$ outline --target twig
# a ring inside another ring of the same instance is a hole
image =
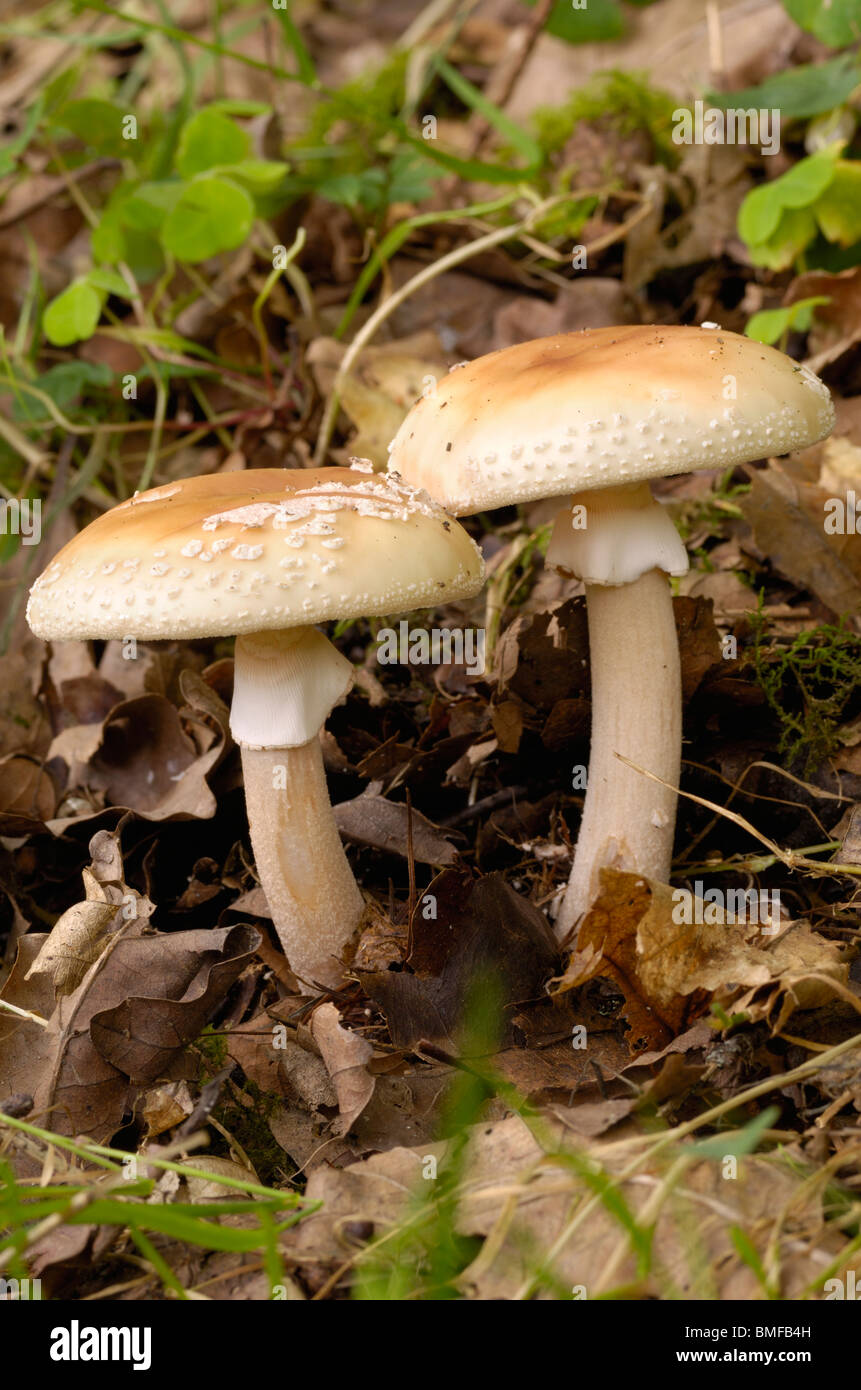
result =
[[[6,1000],[0,999],[0,1008],[28,1021],[35,1023],[44,1028],[49,1028],[49,1021],[40,1015],[28,1010],[19,1007]]]

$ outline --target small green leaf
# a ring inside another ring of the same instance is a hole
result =
[[[826,150],[801,160],[774,182],[773,187],[778,190],[782,208],[807,208],[820,197],[831,182],[835,174],[835,157]]]
[[[165,248],[180,260],[195,263],[241,245],[249,235],[254,219],[254,205],[248,193],[235,183],[224,178],[210,175],[196,179],[185,188],[176,206],[166,219],[162,231],[162,241]]]
[[[75,281],[46,307],[43,317],[43,330],[49,341],[56,346],[67,346],[72,343],[90,338],[94,332],[101,314],[102,297],[92,286],[83,281]]]
[[[260,194],[269,193],[278,187],[289,172],[289,164],[279,161],[257,160],[243,160],[242,163],[230,167],[229,172],[232,179],[246,187],[253,193]]]
[[[799,26],[812,34],[827,46],[837,48],[845,47],[861,39],[861,13],[859,13],[858,0],[783,0],[786,10]]]
[[[546,32],[574,44],[615,39],[621,37],[624,31],[624,24],[620,8],[615,0],[587,0],[575,8],[571,0],[556,0],[545,26]],[[528,4],[534,4],[536,0],[528,0]]]
[[[430,162],[408,154],[396,155],[389,165],[387,194],[389,203],[405,202],[418,203],[429,197],[433,190],[433,180],[441,175]]]
[[[88,147],[105,154],[128,155],[134,142],[124,140],[122,132],[124,113],[109,101],[87,98],[68,103],[62,107],[55,118],[57,126],[74,134]]]
[[[754,263],[775,270],[788,268],[817,235],[817,220],[810,208],[785,209],[773,235],[765,243],[750,246],[751,259]]]
[[[91,235],[91,248],[94,259],[102,263],[115,264],[122,260],[128,260],[126,242],[123,234],[120,204],[108,204]]]
[[[156,231],[160,232],[165,217],[162,212],[153,231],[141,231],[128,220],[129,192],[124,188],[120,195],[110,201],[91,237],[92,259],[103,265],[116,265],[121,261],[127,263],[138,283],[149,283],[163,268],[164,258],[160,244],[155,238]]]
[[[158,231],[168,214],[174,209],[182,194],[184,186],[178,181],[143,182],[129,194],[122,207],[122,220],[126,226],[147,232]]]
[[[341,204],[348,207],[354,207],[359,205],[363,189],[363,182],[359,175],[352,173],[343,173],[321,180],[317,185],[317,193],[323,198],[331,202]],[[374,171],[365,171],[366,175]]]
[[[188,178],[217,166],[238,164],[246,158],[250,150],[250,138],[234,121],[208,107],[199,111],[186,122],[180,135],[176,159],[176,168],[183,177]]]
[[[750,246],[766,242],[776,229],[781,217],[782,203],[775,183],[766,183],[756,188],[745,197],[739,210],[737,225],[741,238]]]
[[[823,196],[818,201],[814,211],[821,230],[828,240],[844,246],[850,246],[861,237],[861,161],[839,160],[836,165],[834,177]]]
[[[104,267],[94,267],[85,277],[86,282],[98,291],[128,299],[132,296],[129,287],[122,275],[118,272]]]
[[[105,363],[91,363],[81,360],[57,363],[31,383],[53,400],[61,411],[78,401],[88,388],[105,388],[110,386],[114,376]],[[23,395],[12,404],[12,417],[19,421],[43,420],[45,413],[44,405],[31,396]],[[40,1188],[40,1195],[45,1191]]]
[[[848,53],[819,64],[805,64],[773,75],[757,86],[735,91],[708,93],[708,103],[721,108],[779,110],[782,120],[803,119],[823,113],[843,104],[861,82],[861,72],[855,54]]]
[[[811,328],[814,308],[831,302],[829,296],[814,296],[794,302],[791,306],[760,311],[752,316],[745,329],[745,335],[754,340],[771,345],[779,341],[785,333],[794,330],[805,332]]]

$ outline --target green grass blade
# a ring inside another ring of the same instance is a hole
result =
[[[298,29],[289,12],[284,10],[275,10],[275,16],[280,24],[287,44],[293,53],[296,60],[299,78],[306,85],[312,87],[317,85],[317,76],[314,64]]]
[[[487,120],[490,125],[513,146],[526,161],[528,168],[520,171],[521,177],[537,170],[541,165],[543,154],[541,147],[533,137],[509,117],[442,57],[437,57],[434,68],[451,90],[461,101]]]

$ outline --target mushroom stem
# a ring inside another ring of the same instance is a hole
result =
[[[363,912],[363,900],[347,860],[331,809],[319,738],[295,748],[251,748],[243,745],[241,752],[251,841],[258,873],[271,912],[274,925],[290,965],[305,992],[313,992],[313,983],[335,988],[345,980],[340,959],[342,951],[353,936]]]
[[[316,983],[335,988],[345,981],[340,955],[354,934],[363,913],[363,900],[346,858],[329,799],[318,734],[334,704],[345,695],[353,680],[353,667],[320,632],[310,626],[237,637],[231,731],[241,749],[250,836],[260,881],[265,891],[275,929],[304,992],[313,992]]]
[[[614,587],[586,584],[593,710],[590,759],[584,811],[569,883],[556,922],[557,936],[562,940],[587,910],[599,891],[599,869],[611,866],[666,881],[670,874],[681,752],[681,682],[678,643],[669,584],[663,571],[651,569],[633,582]],[[620,762],[617,752],[669,785],[663,786]]]

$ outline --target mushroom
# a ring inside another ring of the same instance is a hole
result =
[[[671,593],[664,574],[681,575],[689,568],[687,554],[671,520],[648,488],[648,479],[696,470],[725,468],[810,445],[830,433],[835,415],[827,388],[810,370],[773,349],[712,325],[696,327],[625,326],[582,331],[525,342],[462,365],[412,408],[390,446],[390,466],[412,484],[422,487],[456,515],[559,495],[569,499],[554,521],[547,562],[584,580],[588,613],[593,715],[587,790],[575,858],[555,929],[563,940],[597,896],[600,868],[613,865],[665,881],[670,874],[681,751],[681,681]]]
[[[341,955],[363,916],[363,900],[344,853],[330,804],[318,735],[333,705],[347,693],[354,668],[313,624],[330,620],[399,613],[475,594],[483,582],[482,556],[465,531],[425,494],[358,461],[357,469],[257,470],[191,478],[138,494],[95,520],[61,550],[32,587],[26,616],[35,635],[52,640],[129,638],[152,640],[237,636],[231,730],[241,750],[251,842],[273,921],[291,967],[300,980],[334,988],[344,980]]]

